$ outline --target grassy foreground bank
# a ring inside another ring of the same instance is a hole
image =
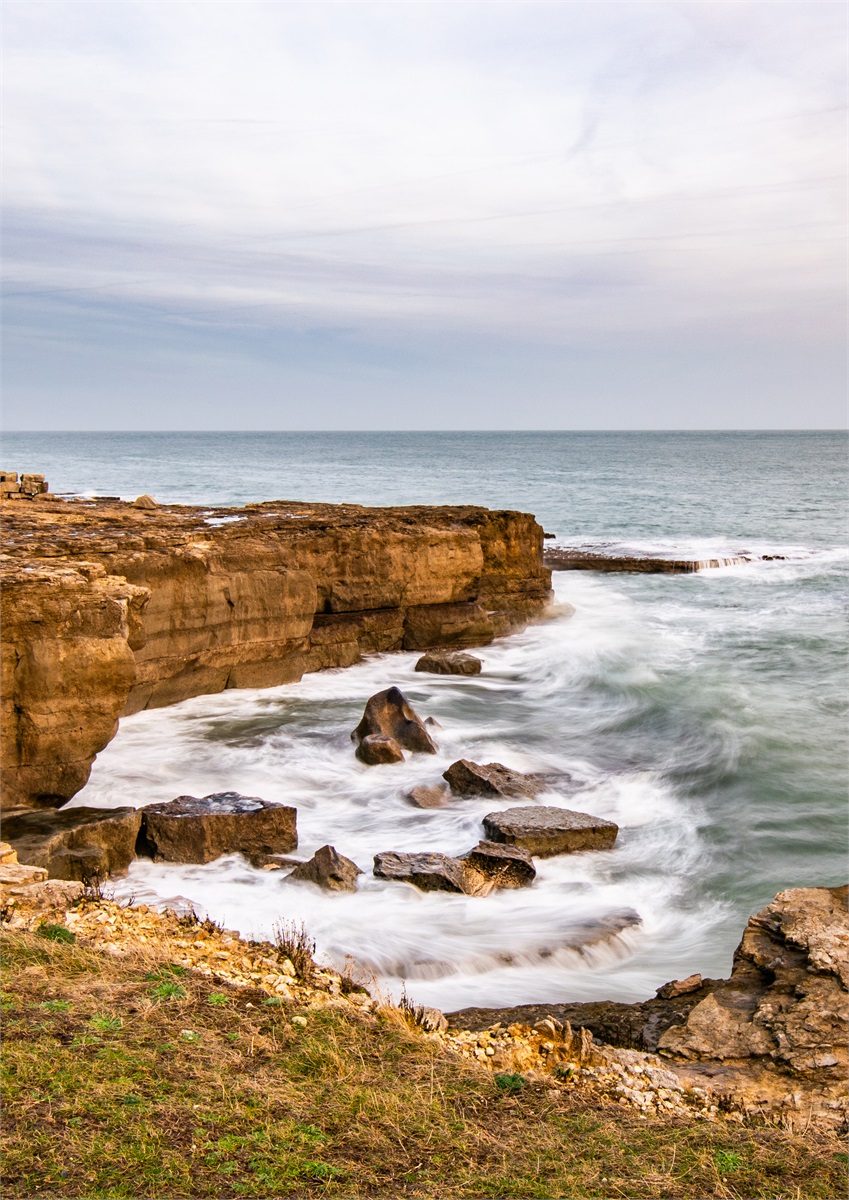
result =
[[[3,1021],[4,1197],[16,1197],[478,1197],[741,1197],[774,1200],[836,1197],[845,1194],[846,1157],[838,1140],[818,1130],[795,1135],[764,1125],[643,1117],[580,1084],[564,1086],[499,1076],[449,1055],[439,1043],[409,1026],[398,1009],[359,1015],[354,1009],[308,1008],[185,970],[150,950],[114,957],[89,946],[20,931],[4,933]]]

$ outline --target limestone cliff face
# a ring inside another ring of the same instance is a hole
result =
[[[85,784],[94,756],[114,735],[119,715],[233,687],[262,687],[295,681],[306,671],[352,664],[367,652],[483,644],[527,623],[545,607],[550,595],[550,572],[542,565],[542,531],[531,515],[469,507],[369,509],[360,507],[272,503],[233,511],[171,507],[148,510],[126,504],[39,501],[4,504],[7,579],[3,603],[3,764],[5,805],[59,805]]]

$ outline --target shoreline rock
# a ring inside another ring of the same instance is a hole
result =
[[[618,834],[618,825],[607,820],[571,810],[548,806],[522,806],[488,814],[482,819],[487,836],[492,842],[505,843],[520,847],[539,857],[593,850],[607,850],[612,848]]]
[[[226,854],[237,853],[264,861],[268,855],[286,854],[297,848],[296,812],[294,808],[233,792],[213,793],[201,799],[190,796],[181,796],[169,802],[151,805],[138,811],[141,824],[137,846],[139,855],[159,861],[206,864]]]

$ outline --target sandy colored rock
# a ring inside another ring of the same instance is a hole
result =
[[[521,847],[533,855],[543,857],[589,850],[612,849],[618,833],[618,826],[614,823],[588,814],[555,807],[530,805],[491,813],[482,819],[488,839],[494,842],[502,842]]]
[[[355,892],[357,877],[364,872],[352,861],[339,853],[333,846],[325,845],[307,862],[299,865],[287,876],[288,880],[312,883],[326,890],[341,892]]]
[[[431,785],[419,785],[413,788],[407,794],[407,798],[414,806],[424,809],[435,809],[445,807],[450,798],[450,790],[443,784],[435,784]]]
[[[534,776],[511,770],[499,763],[478,764],[466,759],[461,759],[451,765],[442,775],[454,794],[464,796],[483,796],[526,797],[531,798],[546,790],[546,783]]]
[[[250,858],[263,855],[284,854],[297,847],[296,812],[294,808],[265,801],[257,797],[246,797],[234,792],[222,792],[199,798],[184,795],[166,803],[150,805],[142,811],[142,826],[138,850],[157,860],[190,863],[208,863],[225,854],[241,853]]]
[[[463,652],[454,652],[435,650],[424,655],[415,663],[415,671],[445,675],[470,676],[480,674],[482,666],[481,660],[474,656]]]
[[[133,503],[134,507],[145,510],[155,509],[159,507],[156,501],[148,494],[143,494],[136,499]]]
[[[369,734],[362,738],[355,751],[356,757],[366,765],[375,765],[396,763],[404,761],[404,754],[398,742],[392,737],[379,734]]]
[[[82,881],[103,881],[109,876],[119,876],[125,874],[135,854],[136,841],[141,823],[141,812],[135,808],[100,809],[79,807],[58,811],[46,809],[13,812],[3,819],[4,833],[21,862],[44,868],[51,879]]]
[[[267,687],[298,680],[305,671],[349,665],[368,652],[487,642],[534,619],[550,601],[550,572],[542,566],[542,531],[530,515],[469,507],[376,509],[281,502],[219,510],[163,505],[146,511],[114,500],[79,500],[36,505],[24,503],[6,505],[3,603],[2,756],[6,804],[59,807],[85,784],[94,757],[116,733],[118,716],[233,687]],[[208,524],[216,516],[239,518],[221,525]]]
[[[7,842],[0,842],[0,864],[15,864],[18,862],[17,853]]]
[[[0,883],[4,888],[13,887],[18,887],[41,882],[47,879],[47,869],[40,867],[17,863],[2,863],[0,867]]]
[[[372,696],[367,703],[361,720],[351,736],[361,744],[366,738],[377,737],[393,740],[398,746],[409,751],[423,753],[437,753],[437,748],[424,723],[397,687],[391,687]],[[379,761],[397,761],[383,759]]]
[[[703,981],[701,975],[697,973],[680,980],[671,981],[663,985],[656,990],[656,995],[665,999],[671,999],[694,992],[702,986]]]

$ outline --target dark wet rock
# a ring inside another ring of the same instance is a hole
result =
[[[375,765],[404,762],[404,754],[399,744],[394,738],[378,734],[369,734],[364,737],[357,747],[355,754],[358,759],[367,765]]]
[[[588,814],[555,807],[539,806],[522,806],[488,814],[483,820],[488,840],[522,847],[532,855],[543,857],[588,850],[610,849],[614,845],[619,827],[614,823]]]
[[[462,857],[466,870],[466,891],[470,894],[485,894],[496,888],[517,888],[529,886],[536,876],[536,871],[529,853],[520,847],[481,841],[477,846]],[[480,887],[476,888],[475,875],[480,881]]]
[[[481,660],[471,654],[455,651],[443,651],[435,650],[427,653],[420,658],[415,665],[415,671],[445,675],[470,676],[480,674],[482,665]]]
[[[433,809],[445,807],[450,797],[450,790],[443,784],[436,784],[432,785],[419,785],[413,788],[407,795],[407,799],[417,807],[424,809]]]
[[[199,798],[184,795],[170,802],[148,806],[142,813],[142,826],[137,852],[157,860],[191,863],[206,863],[228,853],[241,853],[250,858],[289,852],[297,847],[296,809],[234,792],[222,792]]]
[[[410,883],[424,891],[443,891],[464,893],[464,865],[460,860],[440,853],[411,853],[383,852],[374,857],[374,875],[379,878]]]
[[[49,878],[87,882],[125,874],[134,855],[141,819],[141,811],[130,807],[103,809],[80,807],[60,810],[32,810],[13,812],[3,817],[3,837],[17,853],[19,863],[45,868]]]
[[[326,890],[344,892],[355,892],[357,877],[364,872],[352,861],[338,853],[334,847],[325,844],[308,862],[299,865],[287,876],[288,880],[310,882]]]
[[[666,999],[673,999],[679,996],[688,994],[697,990],[702,986],[702,976],[697,973],[680,980],[671,981],[663,985],[656,990],[657,996]]]
[[[353,739],[359,742],[370,736],[377,735],[395,740],[401,748],[414,752],[437,753],[437,747],[420,718],[397,687],[392,687],[372,696],[367,703],[361,721],[352,734]]]
[[[552,547],[544,550],[543,559],[546,566],[555,570],[592,570],[605,572],[636,573],[689,574],[706,569],[743,564],[751,561],[751,556],[745,555],[700,560],[663,558],[654,556],[631,556],[615,554],[609,555],[598,552],[575,549]]]
[[[546,782],[534,776],[514,771],[498,763],[478,764],[469,760],[461,759],[451,765],[443,774],[455,794],[467,796],[493,796],[516,797],[522,796],[532,798],[547,788]]]

